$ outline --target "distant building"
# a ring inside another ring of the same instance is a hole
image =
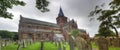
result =
[[[32,19],[27,18],[23,17],[20,15],[19,27],[18,34],[19,32],[19,37],[20,41],[22,39],[26,39],[41,40],[53,40],[54,33],[55,34],[62,34],[67,42],[69,40],[69,36],[68,35],[70,31],[70,30],[74,29],[78,29],[77,22],[76,23],[73,19],[68,21],[68,19],[65,15],[64,17],[64,14],[61,8],[60,8],[58,16],[56,19],[57,24],[43,21]],[[80,31],[86,35],[87,35],[85,30],[79,29]],[[51,20],[53,20],[52,18]]]

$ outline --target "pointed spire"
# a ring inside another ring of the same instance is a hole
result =
[[[64,17],[64,14],[61,7],[60,8],[58,16]]]

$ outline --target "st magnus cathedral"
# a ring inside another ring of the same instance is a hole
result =
[[[64,14],[61,8],[60,9],[58,15],[58,17],[56,19],[57,24],[43,21],[32,19],[26,18],[20,15],[19,27],[18,32],[20,41],[22,39],[26,39],[41,40],[53,40],[53,36],[56,34],[60,34],[63,35],[64,38],[67,42],[69,39],[69,32],[74,29],[76,29],[81,30],[79,31],[87,37],[89,37],[89,33],[88,35],[85,30],[81,29],[78,29],[78,26],[76,21],[73,20],[75,19],[69,20],[68,19],[65,15],[64,17]]]

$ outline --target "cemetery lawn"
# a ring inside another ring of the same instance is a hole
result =
[[[40,47],[40,43],[38,42],[34,43],[36,44],[29,45],[25,48],[22,48],[21,46],[21,50],[41,50],[39,49]],[[12,44],[11,45],[3,47],[2,46],[2,50],[17,50],[18,45]]]
[[[27,45],[27,47],[26,48],[22,48],[21,46],[21,50],[40,50],[40,42],[35,42],[37,43],[33,43],[32,45]],[[58,50],[58,46],[55,45],[55,43],[47,42],[45,42],[44,45],[44,50]],[[12,44],[7,46],[2,47],[2,50],[17,50],[18,45]],[[69,47],[68,43],[66,46],[66,50],[70,50]],[[61,47],[64,48],[62,47],[63,45],[62,43]],[[77,50],[77,49],[76,48],[76,50]]]
[[[92,48],[95,50],[99,50],[97,44],[96,46],[93,42],[92,44]],[[109,47],[109,50],[120,50],[120,48],[116,47]]]

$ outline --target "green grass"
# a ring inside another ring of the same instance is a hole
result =
[[[92,48],[96,50],[99,50],[97,44],[96,46],[93,42],[92,44]],[[120,48],[116,47],[109,47],[109,50],[120,50]]]
[[[33,43],[32,45],[29,45],[25,48],[21,48],[21,50],[40,50],[40,42],[35,42],[37,43]],[[45,42],[44,45],[44,50],[58,50],[58,46],[55,45],[55,43],[47,42]],[[14,44],[11,44],[11,45],[3,47],[2,46],[2,50],[17,50],[17,48],[18,46]],[[97,46],[93,43],[92,42],[92,47],[94,50],[98,50],[98,46]],[[109,47],[109,50],[120,50],[120,48],[114,47]],[[70,50],[68,43],[64,46],[66,46],[66,50]],[[60,45],[63,46],[65,44]],[[77,47],[76,50],[78,50]],[[63,48],[63,47],[62,46],[62,48]]]
[[[37,43],[30,45],[29,45],[25,48],[21,48],[21,50],[40,50],[40,43],[38,41]],[[18,45],[12,44],[11,45],[3,47],[2,46],[2,50],[17,50]]]
[[[109,50],[120,50],[120,48],[116,47],[109,47]]]
[[[58,45],[57,47],[54,43],[48,42],[44,42],[44,50],[58,50]],[[40,42],[37,42],[31,45],[29,45],[25,48],[21,48],[21,50],[40,50]],[[11,45],[2,47],[2,50],[17,50],[18,45],[12,44]],[[66,50],[69,50],[69,45],[67,43],[66,48]],[[63,45],[64,44],[60,45],[63,46]],[[63,47],[62,46],[62,48],[63,48]]]

